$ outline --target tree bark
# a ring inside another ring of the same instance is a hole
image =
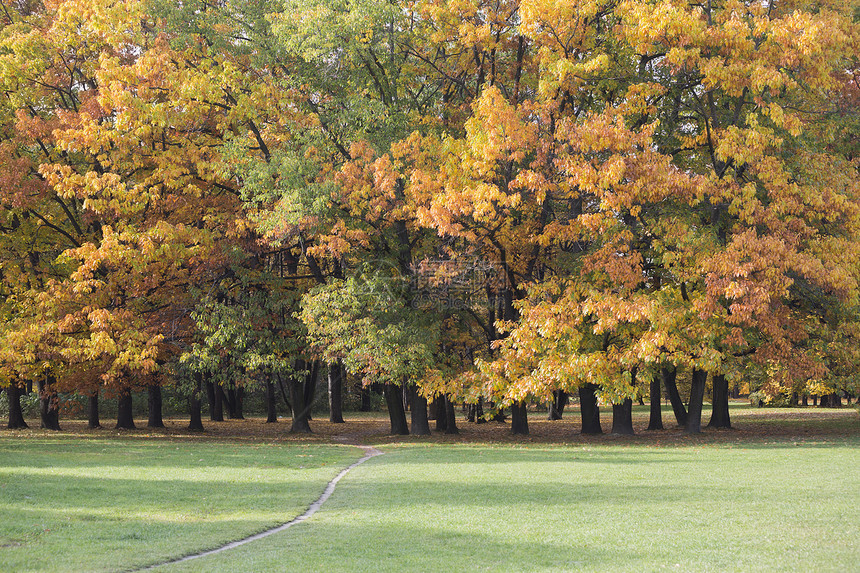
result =
[[[454,403],[450,398],[450,396],[445,396],[445,412],[447,421],[447,425],[445,430],[445,434],[457,435],[459,432],[456,422],[456,416]]]
[[[430,405],[430,417],[435,419],[435,431],[445,431],[447,428],[447,413],[445,405],[445,396],[440,394],[436,396]]]
[[[359,411],[363,412],[367,412],[371,411],[371,402],[370,389],[367,387],[362,385],[360,389],[360,406]]]
[[[403,404],[401,387],[393,384],[384,384],[384,395],[388,409],[391,427],[391,435],[409,435],[409,430]]]
[[[562,390],[557,390],[553,392],[553,399],[550,403],[548,411],[548,420],[561,420],[563,415],[564,408],[568,404],[569,398],[568,394]]]
[[[267,416],[266,423],[277,423],[277,397],[275,387],[273,382],[267,381],[265,385],[266,394]]]
[[[7,429],[22,429],[29,428],[24,418],[20,400],[22,389],[13,381],[10,386],[6,388],[9,408]]]
[[[694,369],[692,373],[692,379],[690,397],[687,414],[687,423],[685,427],[685,433],[690,434],[694,434],[701,433],[701,418],[705,387],[708,373],[703,370]]]
[[[414,384],[409,387],[411,394],[411,434],[424,436],[432,434],[429,425],[427,400],[420,393]]]
[[[204,429],[202,422],[202,402],[201,398],[202,390],[202,374],[198,372],[195,376],[195,385],[189,397],[189,406],[190,420],[188,429],[192,431],[203,431]]]
[[[712,377],[713,389],[713,400],[712,415],[707,427],[722,428],[731,428],[728,399],[729,394],[728,383],[724,375],[715,375]]]
[[[228,412],[228,417],[231,419],[244,419],[243,412],[243,390],[240,386],[239,388],[227,388],[226,393]]]
[[[59,420],[59,398],[57,393],[53,388],[53,382],[49,377],[49,381],[39,380],[37,383],[40,401],[40,408],[41,428],[60,431]]]
[[[631,435],[635,434],[632,423],[632,399],[627,398],[620,404],[613,404],[613,416],[611,434],[622,435]]]
[[[115,429],[136,429],[136,428],[133,418],[133,403],[131,391],[128,389],[123,389],[117,399],[117,420]]]
[[[597,386],[593,384],[586,384],[579,388],[581,415],[582,423],[581,434],[602,434],[603,432],[600,423],[600,415],[597,400],[595,393]]]
[[[210,421],[216,421],[215,407],[214,409],[216,392],[214,382],[207,380],[205,383],[206,390],[207,400],[209,407],[209,413]]]
[[[340,362],[329,363],[328,374],[328,380],[330,419],[330,423],[344,423],[342,411],[343,411],[343,368]]]
[[[214,404],[213,408],[215,413],[215,419],[212,421],[224,422],[224,406],[227,402],[226,395],[222,386],[218,383],[214,383]]]
[[[88,428],[93,429],[101,428],[99,412],[99,392],[97,389],[95,392],[88,396],[88,405],[87,409],[88,419]]]
[[[309,370],[305,361],[297,361],[295,371],[305,371],[305,375],[295,375],[289,380],[290,400],[292,408],[292,422],[290,433],[312,433],[310,426],[310,414],[315,393],[318,371],[318,363],[311,364]]]
[[[650,382],[650,390],[649,394],[650,406],[650,414],[648,430],[663,430],[664,428],[662,419],[661,394],[661,380],[657,376],[653,376]]]
[[[147,387],[148,395],[148,420],[147,427],[152,428],[165,428],[163,420],[163,399],[162,390],[160,385],[154,384]]]
[[[688,416],[687,411],[680,396],[676,383],[677,371],[676,367],[665,367],[661,369],[661,378],[665,387],[672,406],[676,421],[679,427],[686,427]]]
[[[527,411],[525,402],[516,402],[511,405],[511,433],[515,435],[528,435],[529,433]]]

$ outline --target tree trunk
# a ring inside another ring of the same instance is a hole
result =
[[[665,387],[672,406],[676,421],[679,427],[686,427],[687,423],[688,415],[687,411],[680,396],[676,383],[677,371],[677,367],[665,367],[661,369],[661,378]]]
[[[359,411],[364,412],[368,412],[372,410],[370,391],[368,387],[362,385],[360,388],[360,406]]]
[[[391,435],[409,435],[409,430],[403,404],[401,387],[393,384],[384,384],[384,395],[388,409],[391,427]]]
[[[661,399],[661,380],[657,376],[653,376],[650,382],[650,394],[649,398],[650,402],[650,416],[648,430],[663,430]]]
[[[632,399],[627,398],[620,404],[613,404],[613,416],[611,434],[622,435],[631,435],[635,434],[632,423]]]
[[[136,429],[136,428],[133,418],[133,403],[131,391],[128,389],[123,389],[117,399],[117,420],[115,429]]]
[[[205,383],[206,390],[207,400],[209,407],[209,413],[210,421],[216,421],[215,408],[214,408],[216,392],[214,383],[207,380]]]
[[[411,394],[411,434],[424,436],[431,434],[428,417],[428,409],[427,400],[420,393],[414,384],[409,387]]]
[[[691,389],[687,415],[687,423],[685,427],[685,432],[689,434],[694,434],[701,433],[701,418],[705,387],[708,373],[703,370],[693,369],[692,376]]]
[[[343,411],[343,368],[340,362],[329,363],[328,376],[329,404],[330,410],[330,423],[344,423],[342,411]]]
[[[150,385],[148,388],[148,420],[147,427],[152,428],[165,428],[163,420],[163,399],[162,390],[160,385]]]
[[[561,420],[563,415],[564,408],[568,404],[569,398],[568,394],[562,390],[557,390],[553,392],[553,399],[550,403],[548,411],[548,420]]]
[[[47,381],[43,380],[38,381],[37,385],[40,401],[40,408],[41,428],[60,431],[59,420],[59,398],[57,393],[53,389],[52,379]]]
[[[450,397],[451,396],[445,396],[445,412],[447,421],[447,425],[445,430],[445,434],[457,435],[459,432],[456,422],[456,416],[454,404]]]
[[[244,420],[244,414],[243,416],[244,406],[244,400],[245,390],[243,386],[238,386],[235,391],[235,418],[237,419]]]
[[[226,402],[228,413],[228,419],[244,419],[241,406],[239,393],[235,387],[233,388],[227,388],[226,393]]]
[[[24,429],[29,427],[24,419],[20,398],[22,392],[21,388],[14,381],[6,390],[9,408],[7,429]]]
[[[511,405],[511,433],[515,435],[528,435],[529,433],[527,411],[525,402],[516,402]]]
[[[295,375],[289,380],[290,402],[292,406],[292,422],[290,433],[312,433],[309,423],[310,419],[310,413],[313,403],[315,392],[318,369],[316,364],[311,365],[311,369],[307,369],[307,364],[303,361],[297,361],[295,371],[305,371],[305,375]]]
[[[600,423],[600,418],[599,409],[595,393],[597,386],[593,384],[586,384],[579,388],[581,415],[582,423],[581,434],[602,434],[603,432]]]
[[[474,408],[475,416],[475,424],[481,424],[486,423],[486,420],[484,416],[483,402],[483,398],[479,397],[477,403]]]
[[[728,399],[729,392],[728,383],[724,375],[715,375],[712,377],[713,389],[713,400],[712,415],[707,427],[722,428],[731,428]]]
[[[204,429],[202,422],[202,374],[198,372],[195,376],[195,385],[189,398],[189,406],[190,420],[188,429],[192,431],[203,431]]]
[[[806,394],[804,394],[801,399],[801,405],[805,407],[809,405],[808,399],[808,395]]]
[[[308,374],[305,378],[305,382],[303,387],[304,395],[304,400],[307,411],[306,418],[308,421],[312,420],[312,411],[316,393],[317,384],[319,376],[319,372],[321,365],[321,361],[312,361],[310,365],[310,370]]]
[[[88,428],[92,429],[101,428],[99,412],[99,392],[97,389],[95,392],[88,396],[88,405],[87,409],[88,417]]]
[[[445,396],[440,394],[436,397],[430,405],[430,417],[435,419],[435,431],[445,431],[447,428],[447,413],[445,405]]]
[[[467,421],[478,424],[485,423],[482,398],[480,396],[477,403],[473,404],[469,404],[467,408]]]
[[[267,417],[266,423],[277,423],[277,397],[275,387],[273,382],[267,381],[265,385],[266,395]]]

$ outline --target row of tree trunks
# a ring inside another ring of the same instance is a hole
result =
[[[58,431],[61,429],[59,425],[59,397],[53,386],[53,379],[49,377],[47,380],[39,380],[37,384],[40,402],[40,408],[41,428]]]
[[[557,390],[553,392],[553,398],[549,405],[548,414],[548,420],[561,420],[563,415],[564,408],[568,405],[569,399],[569,395],[563,390]]]
[[[819,407],[834,408],[838,408],[842,406],[841,396],[837,393],[831,393],[833,394],[821,395],[819,402]]]
[[[471,404],[467,405],[467,421],[474,423],[481,424],[486,422],[484,417],[483,400],[479,397],[477,404]]]
[[[231,419],[244,419],[243,411],[244,397],[244,388],[241,386],[235,387],[227,388],[226,393],[226,402],[228,413],[228,417]]]
[[[223,405],[225,401],[224,391],[222,386],[211,381],[207,380],[206,383],[206,389],[209,406],[209,411],[210,421],[224,421],[223,412]]]

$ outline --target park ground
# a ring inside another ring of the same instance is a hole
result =
[[[349,415],[345,425],[313,420],[313,435],[288,435],[288,421],[270,425],[257,418],[206,424],[205,433],[186,432],[186,420],[168,420],[165,430],[85,430],[85,422],[64,420],[62,433],[34,430],[0,432],[0,571],[130,571],[208,549],[288,521],[305,511],[337,473],[364,455],[354,444],[371,444],[385,452],[350,471],[318,514],[293,528],[233,550],[179,564],[156,567],[157,571],[421,571],[440,569],[482,571],[857,571],[860,560],[860,416],[855,408],[759,409],[733,404],[733,430],[709,430],[691,437],[670,425],[671,411],[664,412],[665,431],[647,432],[647,407],[634,413],[635,436],[580,436],[577,410],[566,411],[564,420],[550,422],[532,413],[529,437],[511,436],[503,423],[459,423],[460,435],[435,434],[428,438],[388,436],[386,417],[376,414]]]

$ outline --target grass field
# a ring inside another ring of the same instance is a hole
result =
[[[386,453],[352,470],[314,518],[284,532],[217,555],[161,567],[158,571],[423,571],[439,569],[493,571],[857,571],[860,556],[860,417],[856,411],[735,409],[737,430],[707,432],[691,439],[673,429],[630,437],[576,437],[576,417],[560,423],[533,419],[532,436],[522,442],[510,441],[502,426],[462,424],[462,437],[387,438],[384,419],[367,417],[337,426],[315,421],[315,435],[305,439],[285,436],[260,438],[260,433],[276,431],[258,422],[220,424],[203,439],[170,434],[104,432],[56,435],[38,431],[0,434],[0,571],[80,571],[123,570],[208,548],[298,516],[320,493],[326,481],[362,454],[355,448],[332,445],[338,438],[374,443]]]
[[[264,445],[136,439],[100,439],[65,437],[29,439],[0,438],[0,571],[117,571],[212,547],[292,519],[303,512],[336,473],[363,454],[358,448],[314,445]]]

